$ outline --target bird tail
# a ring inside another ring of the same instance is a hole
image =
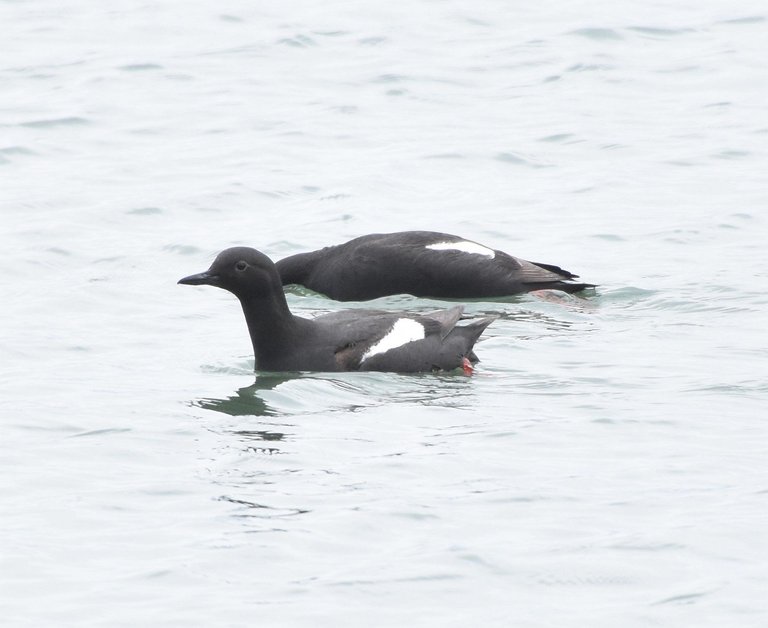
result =
[[[455,330],[461,330],[463,338],[467,341],[468,350],[465,355],[473,365],[480,361],[473,349],[474,345],[488,326],[498,318],[496,317],[483,317],[485,318],[475,320],[468,324],[455,328]]]

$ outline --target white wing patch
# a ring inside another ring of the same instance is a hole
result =
[[[361,362],[362,362],[376,355],[383,353],[411,342],[425,338],[425,330],[423,325],[413,319],[405,318],[401,318],[396,321],[390,331],[380,340],[369,348],[362,357]]]
[[[456,250],[471,254],[481,255],[491,259],[495,258],[495,251],[477,243],[469,241],[459,241],[455,242],[442,242],[430,244],[426,246],[427,249],[436,250]]]

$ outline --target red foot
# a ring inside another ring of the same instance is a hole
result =
[[[467,357],[462,357],[462,367],[463,371],[466,376],[470,376],[474,373],[474,369],[470,361]]]

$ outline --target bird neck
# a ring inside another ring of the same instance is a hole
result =
[[[289,309],[281,286],[278,291],[269,296],[248,296],[240,299],[251,339],[257,369],[274,370],[273,365],[281,359],[298,339],[305,320],[294,316]]]
[[[312,270],[316,260],[322,251],[312,251],[314,252],[302,253],[290,256],[275,263],[283,285],[296,284],[303,284],[309,274]]]

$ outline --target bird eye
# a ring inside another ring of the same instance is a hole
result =
[[[240,271],[244,271],[247,267],[248,266],[246,262],[244,261],[238,261],[235,266],[236,270]]]

